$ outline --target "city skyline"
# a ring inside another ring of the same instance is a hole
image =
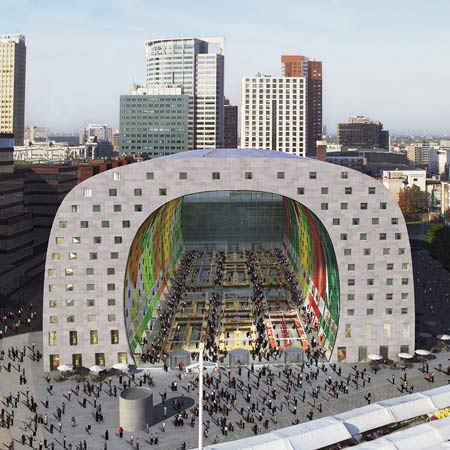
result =
[[[89,122],[109,123],[116,129],[119,124],[119,96],[128,92],[131,81],[144,82],[145,64],[145,42],[154,39],[186,37],[225,36],[225,95],[236,105],[240,105],[241,77],[254,75],[259,72],[277,76],[281,75],[281,54],[309,54],[323,62],[324,82],[323,86],[324,124],[329,132],[335,133],[337,123],[353,115],[365,115],[380,120],[394,133],[431,134],[449,134],[450,130],[445,117],[450,114],[450,93],[445,87],[445,77],[450,64],[441,57],[445,54],[447,29],[445,19],[450,11],[450,5],[443,1],[430,3],[400,1],[393,3],[379,2],[376,10],[366,10],[354,1],[345,2],[327,1],[319,5],[308,2],[283,1],[275,12],[268,2],[243,4],[231,1],[224,10],[199,2],[186,4],[176,1],[169,6],[147,4],[142,0],[98,2],[93,6],[86,1],[78,1],[75,7],[50,1],[40,2],[39,7],[29,0],[0,0],[4,22],[2,34],[21,33],[27,37],[27,72],[26,125],[46,126],[54,132],[72,131]],[[173,13],[183,10],[183,14]]]

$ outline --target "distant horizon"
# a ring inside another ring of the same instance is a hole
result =
[[[257,3],[229,0],[226,8],[208,3],[204,0],[188,1],[173,0],[170,5],[150,5],[144,0],[99,0],[94,3],[84,0],[76,0],[68,4],[51,0],[44,0],[37,4],[31,0],[0,0],[4,27],[0,29],[0,34],[22,34],[26,37],[27,63],[26,126],[43,126],[55,133],[82,128],[88,123],[106,123],[114,129],[119,129],[119,96],[128,93],[131,82],[145,83],[145,42],[156,39],[215,36],[225,36],[225,94],[240,110],[241,78],[249,74],[264,73],[279,77],[281,70],[281,54],[301,54],[323,62],[323,122],[329,131],[335,132],[337,123],[346,121],[349,116],[364,115],[381,122],[392,134],[424,136],[450,136],[450,91],[448,83],[450,35],[446,18],[450,16],[450,2],[436,0],[432,2],[399,0],[395,2],[380,0],[373,9],[363,8],[357,0],[310,2],[303,0],[282,0],[274,11],[272,3],[262,0]]]

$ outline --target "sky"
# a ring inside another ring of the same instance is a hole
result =
[[[240,105],[241,77],[261,73],[279,76],[281,71],[280,56],[284,54],[301,54],[323,61],[323,115],[328,134],[335,132],[337,123],[353,115],[364,115],[380,121],[393,133],[425,134],[450,134],[450,0],[277,0],[221,0],[0,0],[0,34],[19,33],[27,37],[27,65],[26,126],[44,126],[55,132],[75,131],[89,123],[108,123],[115,129],[119,127],[119,97],[129,92],[130,83],[145,83],[145,41],[165,38],[225,36],[225,94],[235,104]]]

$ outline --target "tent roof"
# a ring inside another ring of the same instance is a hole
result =
[[[394,417],[396,421],[402,421],[411,418],[430,413],[437,409],[429,397],[427,397],[420,393],[416,393],[400,397],[394,398],[377,402],[381,406],[388,407],[390,412]]]
[[[426,391],[422,393],[424,396],[429,397],[432,401],[439,409],[444,408],[450,406],[450,389],[448,385],[440,387]]]

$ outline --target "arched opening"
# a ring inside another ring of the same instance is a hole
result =
[[[312,211],[293,199],[266,192],[244,191],[213,191],[184,196],[168,202],[155,211],[144,221],[134,239],[129,253],[124,284],[124,300],[125,320],[131,353],[145,362],[155,362],[162,354],[184,350],[195,353],[201,341],[205,342],[212,360],[234,349],[245,349],[262,355],[287,348],[298,348],[308,351],[322,350],[324,356],[330,359],[335,343],[339,322],[339,277],[335,254],[331,240],[323,224]]]

